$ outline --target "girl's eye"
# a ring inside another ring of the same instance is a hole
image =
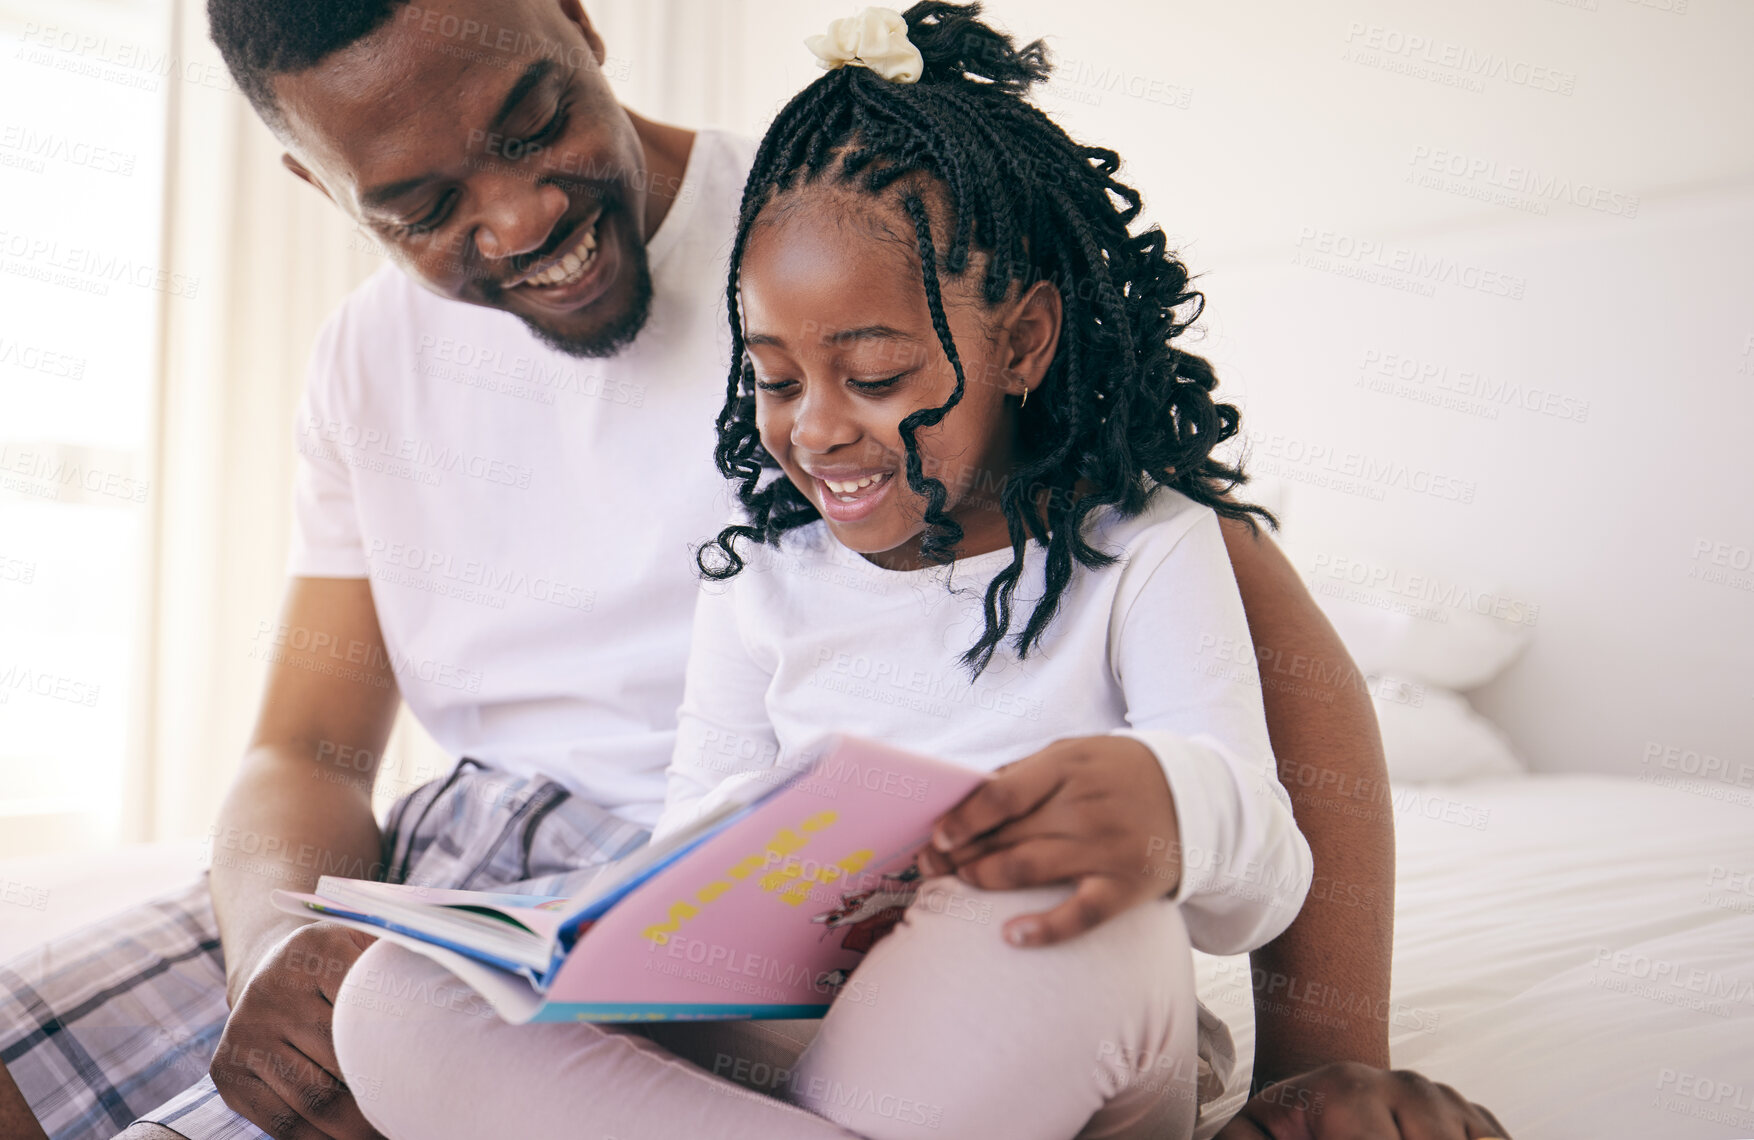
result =
[[[868,381],[853,380],[849,379],[847,383],[856,390],[864,392],[878,392],[885,391],[895,386],[906,374],[902,373],[885,379]]]
[[[453,189],[441,197],[427,214],[414,222],[395,224],[390,227],[394,235],[400,238],[407,238],[424,234],[436,229],[443,221],[459,193]]]
[[[757,380],[755,386],[758,390],[772,393],[776,393],[791,387],[794,382],[789,380],[773,381],[767,381]]]

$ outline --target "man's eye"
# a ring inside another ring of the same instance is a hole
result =
[[[427,213],[415,221],[395,224],[390,227],[393,233],[399,237],[411,237],[430,232],[438,227],[444,220],[456,198],[457,191],[451,190],[441,197]]]
[[[564,101],[558,105],[552,117],[537,133],[520,140],[515,145],[518,152],[527,154],[532,150],[545,144],[559,135],[566,125],[568,105]]]

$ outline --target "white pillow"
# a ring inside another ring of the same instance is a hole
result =
[[[1369,679],[1391,783],[1447,782],[1520,774],[1527,770],[1500,728],[1474,710],[1465,696],[1447,688],[1391,676],[1374,676]]]
[[[1521,773],[1527,770],[1497,726],[1475,711],[1463,693],[1488,683],[1510,665],[1531,641],[1538,610],[1506,591],[1470,592],[1444,575],[1409,569],[1404,563],[1368,554],[1341,555],[1334,545],[1281,535],[1283,547],[1369,683],[1392,783],[1450,781]],[[1285,520],[1294,491],[1272,479],[1250,484],[1247,490]]]
[[[1484,685],[1510,665],[1529,643],[1540,609],[1503,589],[1480,590],[1467,578],[1445,574],[1350,544],[1340,544],[1300,533],[1289,524],[1278,537],[1284,551],[1364,673],[1410,678],[1431,685],[1465,692]],[[1251,482],[1249,491],[1287,522],[1292,494],[1275,480],[1263,480],[1261,487]]]
[[[1421,606],[1416,614],[1388,608],[1382,596],[1355,591],[1350,594],[1331,590],[1318,572],[1308,577],[1317,601],[1339,633],[1360,669],[1367,673],[1409,678],[1446,689],[1468,691],[1482,686],[1501,673],[1525,648],[1531,636],[1532,623],[1501,618],[1459,606]],[[1526,607],[1505,611],[1528,616]]]

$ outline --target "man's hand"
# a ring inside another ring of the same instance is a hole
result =
[[[1405,1070],[1391,1071],[1348,1062],[1331,1064],[1270,1086],[1247,1102],[1238,1114],[1217,1135],[1215,1140],[1483,1140],[1510,1137],[1489,1110],[1468,1101],[1450,1087]]]
[[[382,1140],[363,1116],[341,1076],[331,1037],[335,997],[350,966],[375,939],[351,928],[320,922],[299,927],[267,951],[234,1004],[209,1071],[224,1102],[277,1140]]]
[[[1173,799],[1159,760],[1146,746],[1128,737],[1098,736],[1062,740],[1000,769],[938,822],[931,847],[919,857],[925,874],[955,874],[977,888],[1000,890],[1076,881],[1075,895],[1046,913],[1021,916],[1005,924],[1004,937],[1014,945],[1043,946],[1070,939],[1134,905],[1172,893],[1180,879],[1179,843]]]

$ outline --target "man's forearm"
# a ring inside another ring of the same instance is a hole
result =
[[[272,889],[307,890],[324,874],[358,878],[381,878],[381,833],[371,809],[369,776],[319,763],[314,756],[286,746],[257,748],[245,756],[242,769],[220,811],[212,841],[212,895],[226,961],[229,999],[234,997],[264,951],[303,921],[274,908],[268,896]]]
[[[1355,730],[1347,728],[1353,717],[1373,715],[1366,697],[1362,711],[1346,710],[1343,694],[1335,692],[1333,704],[1319,712],[1294,706],[1293,696],[1281,700],[1277,721],[1288,722],[1284,733],[1275,727],[1274,698],[1266,700],[1281,779],[1291,794],[1295,816],[1315,856],[1313,888],[1299,916],[1279,938],[1250,955],[1256,1007],[1256,1082],[1269,1083],[1330,1062],[1349,1060],[1387,1068],[1394,894],[1393,825],[1374,722]]]
[[[1380,1067],[1388,1064],[1389,996],[1394,904],[1394,834],[1385,765],[1373,708],[1361,675],[1289,562],[1269,539],[1227,521],[1224,530],[1256,649],[1267,721],[1280,779],[1291,795],[1295,817],[1314,855],[1314,884],[1299,916],[1279,938],[1251,955],[1256,1027],[1255,1071],[1257,1083],[1279,1079],[1329,1062],[1356,1061]]]

